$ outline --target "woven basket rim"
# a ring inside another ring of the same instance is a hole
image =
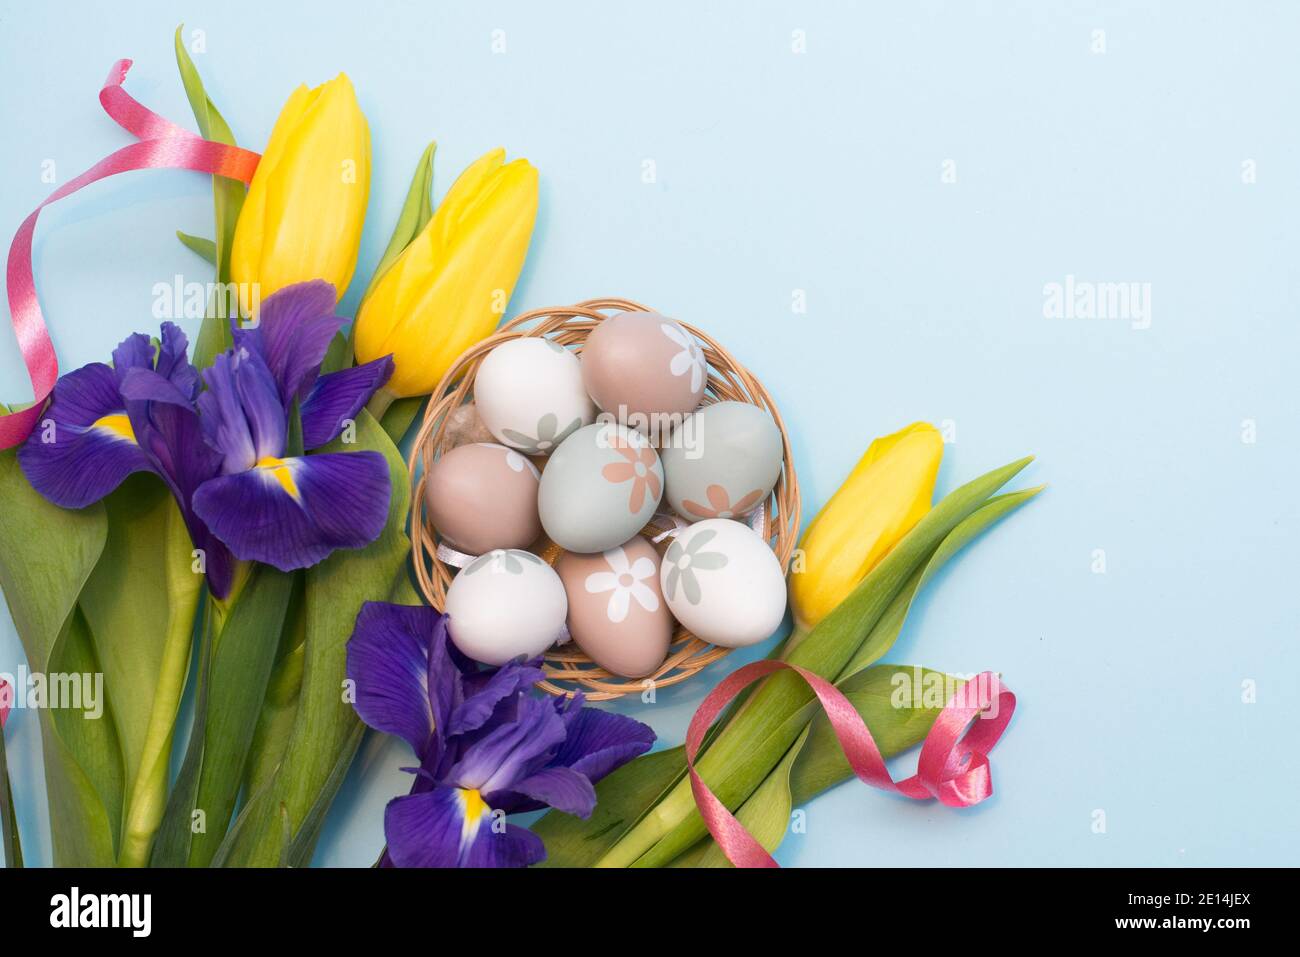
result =
[[[545,336],[565,346],[581,346],[592,328],[612,314],[625,311],[658,312],[652,308],[623,298],[598,298],[567,306],[545,307],[524,312],[502,325],[494,334],[470,347],[453,362],[430,397],[408,461],[410,492],[412,560],[420,593],[429,604],[440,611],[444,606],[446,590],[457,570],[438,559],[437,536],[424,519],[424,477],[432,463],[451,446],[446,430],[449,412],[471,400],[474,376],[483,357],[500,343],[527,336]],[[680,320],[674,320],[700,342],[709,370],[702,406],[725,400],[745,401],[768,410],[780,431],[783,449],[782,470],[774,489],[761,506],[764,533],[784,571],[796,546],[799,525],[800,497],[789,436],[776,405],[762,383],[713,338]],[[543,652],[545,679],[536,685],[552,695],[569,696],[581,691],[588,700],[606,700],[678,684],[729,654],[732,649],[708,644],[677,623],[666,659],[650,676],[626,679],[597,666],[573,641]],[[551,542],[548,548],[534,549],[552,563],[563,552]],[[658,514],[641,534],[660,533],[666,529]]]

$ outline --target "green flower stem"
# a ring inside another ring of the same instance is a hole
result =
[[[382,421],[385,413],[391,404],[399,397],[384,387],[375,392],[366,407],[376,422]]]
[[[0,827],[4,831],[0,843],[3,848],[3,863],[6,868],[21,868],[23,864],[20,838],[8,773],[3,731],[0,728]]]
[[[201,591],[196,591],[193,603],[184,609],[174,609],[164,646],[158,682],[147,728],[139,772],[130,789],[118,865],[125,867],[144,867],[148,865],[154,837],[160,825],[166,804],[170,757],[175,725],[188,674],[195,619]]]
[[[832,612],[811,631],[807,639],[789,652],[785,660],[829,679],[836,678],[918,568],[950,532],[1033,459],[1026,458],[990,472],[954,491],[929,512]],[[767,777],[816,712],[815,697],[804,681],[795,672],[785,671],[767,677],[697,763],[697,769],[723,804],[734,809]],[[688,777],[683,780],[597,863],[602,867],[665,866],[708,833],[695,805]]]

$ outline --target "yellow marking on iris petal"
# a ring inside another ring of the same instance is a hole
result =
[[[473,840],[479,829],[480,822],[484,815],[492,812],[477,789],[460,789],[458,795],[462,805],[463,820],[462,829],[462,847],[467,846]]]
[[[117,438],[136,443],[134,432],[128,416],[121,413],[114,413],[100,418],[92,424],[92,428],[98,428],[108,432]]]
[[[298,489],[290,466],[285,460],[270,456],[266,456],[258,460],[255,467],[269,471],[273,477],[286,492],[296,500],[299,496]]]

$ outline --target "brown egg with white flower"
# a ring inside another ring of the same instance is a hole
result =
[[[654,438],[667,431],[675,420],[699,407],[707,382],[707,362],[698,341],[677,322],[658,313],[633,311],[618,313],[597,325],[590,333],[580,353],[583,383],[596,406],[623,424]]]
[[[576,645],[602,668],[622,677],[637,678],[652,674],[666,659],[674,625],[661,591],[659,555],[646,539],[638,535],[622,545],[595,554],[565,553],[555,565],[568,597],[568,629]]]
[[[495,443],[472,443],[454,448],[440,456],[428,471],[425,483],[425,498],[428,520],[448,546],[475,556],[497,549],[524,549],[541,535],[541,526],[538,511],[539,472],[532,462],[516,451]]]

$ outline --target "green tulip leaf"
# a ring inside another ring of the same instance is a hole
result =
[[[0,585],[33,674],[49,675],[60,671],[99,672],[87,624],[77,608],[76,600],[105,546],[108,524],[102,503],[80,510],[65,510],[46,501],[29,484],[18,466],[15,450],[0,451]],[[54,864],[58,866],[112,866],[116,860],[116,839],[121,815],[122,765],[109,707],[104,703],[99,719],[88,719],[75,709],[39,709]]]
[[[805,728],[779,763],[734,815],[763,848],[771,854],[780,846],[790,826],[793,807],[790,782],[791,772],[809,735],[809,728]],[[733,866],[717,844],[707,837],[672,863],[673,867],[727,868]]]
[[[684,747],[677,747],[645,754],[622,766],[595,784],[597,803],[591,816],[585,819],[551,810],[530,828],[543,840],[548,854],[540,867],[591,867],[661,798],[666,795],[685,770]]]
[[[3,863],[6,868],[21,868],[23,864],[20,837],[10,783],[3,730],[0,726],[0,827],[2,831]]]
[[[912,682],[920,673],[922,684],[938,678],[957,690],[966,682],[933,670],[902,665],[874,665],[856,673],[837,685],[867,724],[882,755],[889,758],[921,743],[929,732],[943,705],[928,706],[923,696],[915,695],[908,698],[905,706],[894,698],[901,681]],[[810,725],[809,737],[790,775],[791,799],[797,807],[828,788],[854,777],[853,773],[826,716],[822,713]]]
[[[294,576],[260,564],[253,570],[223,624],[210,630],[204,643],[196,719],[185,760],[168,802],[152,858],[153,866],[207,866],[221,843],[231,819],[278,644],[269,638],[280,633],[292,590]]]
[[[381,421],[384,429],[394,444],[400,446],[412,424],[420,414],[422,408],[427,399],[424,395],[415,397],[399,398],[393,401],[383,415]]]
[[[902,590],[897,594],[884,614],[840,673],[841,679],[855,673],[879,660],[893,646],[899,635],[917,593],[952,557],[990,526],[1028,502],[1042,491],[1044,486],[994,496],[950,532],[922,567],[915,571]]]
[[[409,494],[406,464],[395,446],[372,416],[363,411],[357,418],[356,441],[347,445],[338,440],[320,452],[375,450],[382,452],[389,464],[392,491],[386,528],[374,543],[359,550],[341,550],[306,572],[304,674],[292,731],[283,749],[283,758],[253,813],[243,817],[228,839],[224,860],[230,866],[276,866],[284,855],[296,863],[308,861],[325,813],[360,743],[359,722],[347,693],[346,646],[363,602],[390,598],[396,587],[407,593],[406,570],[411,545],[405,531]],[[287,811],[293,848],[285,851],[278,809],[282,804]]]
[[[178,230],[176,234],[181,243],[189,249],[194,252],[210,264],[215,266],[217,262],[217,248],[213,240],[191,235]]]
[[[155,475],[141,474],[131,477],[105,500],[109,529],[106,547],[79,598],[112,699],[117,732],[122,746],[127,791],[120,863],[142,867],[149,859],[150,846],[165,804],[173,731],[188,672],[192,637],[204,577],[192,567],[192,546],[186,526],[170,492]]]
[[[418,163],[405,200],[389,242],[362,297],[362,303],[374,288],[382,276],[416,236],[432,218],[431,192],[433,175],[433,164],[436,142],[431,142],[424,151]]]
[[[305,659],[305,625],[304,596],[305,574],[298,573],[283,627],[277,657],[250,750],[248,765],[245,772],[245,794],[256,796],[270,780],[282,758],[294,725],[302,682]]]
[[[230,145],[237,145],[229,125],[207,94],[203,82],[182,40],[183,23],[177,27],[174,39],[175,54],[183,85],[200,133],[206,139]],[[246,193],[244,185],[240,181],[213,175],[215,239],[212,243],[212,260],[216,268],[217,283],[230,283],[230,254],[236,226]],[[222,306],[224,297],[218,294],[202,324],[194,348],[193,361],[197,368],[204,368],[231,345],[229,322]]]

